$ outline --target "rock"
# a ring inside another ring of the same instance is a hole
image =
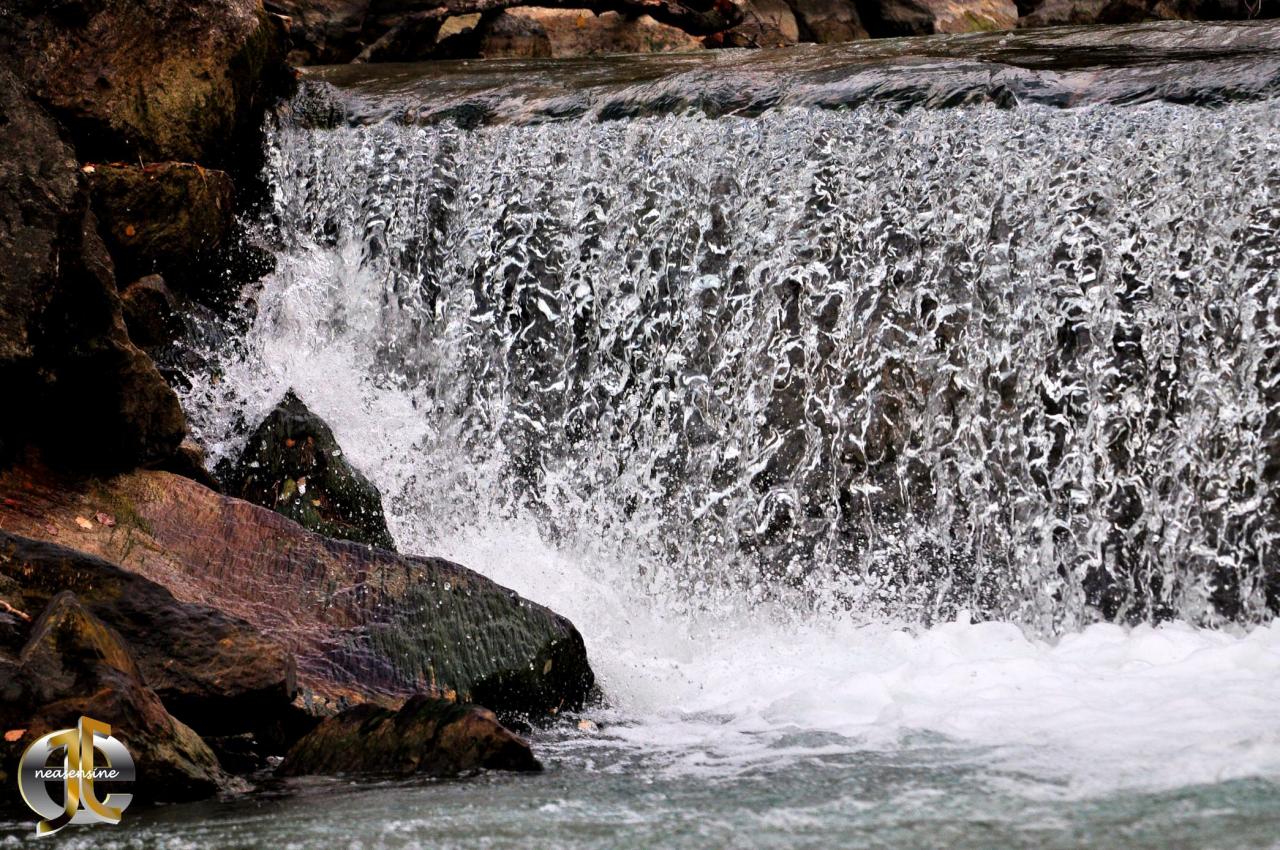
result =
[[[795,14],[785,0],[747,0],[743,5],[743,17],[741,22],[732,28],[708,38],[708,45],[719,47],[740,47],[775,48],[797,43],[800,37],[799,28]]]
[[[160,346],[173,341],[182,331],[180,308],[177,300],[160,275],[149,275],[133,282],[121,292],[121,298],[123,315],[130,338],[134,343],[145,348]]]
[[[208,606],[178,601],[161,585],[67,546],[38,542],[0,530],[0,595],[20,610],[39,610],[62,591],[74,591],[84,609],[122,635],[146,683],[164,702],[170,712],[204,734],[225,734],[277,729],[294,722],[298,713],[291,705],[295,690],[293,658],[282,646],[241,620]],[[91,512],[84,518],[90,525],[108,530],[128,526],[127,506],[119,503],[107,509]]]
[[[333,774],[387,774],[401,777],[415,774],[442,777],[483,769],[519,771],[537,771],[542,769],[526,741],[503,726],[489,709],[417,695],[408,700],[398,712],[371,705],[359,705],[323,721],[290,750],[279,770],[282,775]]]
[[[88,196],[72,150],[51,118],[27,97],[16,77],[0,69],[0,227],[0,385],[5,386],[6,414],[0,417],[0,441],[11,458],[28,442],[38,445],[47,457],[83,470],[110,471],[167,457],[181,440],[186,426],[178,400],[146,355],[132,344],[125,330],[111,264],[89,208]]]
[[[251,436],[227,481],[227,493],[273,510],[296,521],[305,528],[332,537],[394,550],[394,542],[386,526],[380,495],[372,483],[349,464],[326,422],[313,414],[291,389]]]
[[[577,55],[610,52],[653,52],[658,50],[691,49],[697,37],[725,30],[741,17],[741,8],[730,0],[615,0],[594,4],[585,0],[580,9],[538,9],[533,15],[503,16],[503,10],[529,5],[518,0],[454,0],[447,5],[433,0],[403,0],[393,3],[379,3],[372,0],[267,0],[267,8],[290,19],[291,60],[299,64],[320,64],[356,61],[408,61],[461,53],[465,49],[479,49],[479,41],[456,42],[467,25],[453,24],[454,29],[443,31],[449,19],[468,18],[478,13],[491,17],[496,26],[470,24],[471,29],[497,30],[485,56]],[[580,19],[586,33],[574,34],[558,23],[535,29],[532,20],[553,11],[576,28]],[[568,42],[576,44],[579,52],[555,53]],[[546,34],[546,42],[536,35],[537,29]]]
[[[839,43],[868,38],[869,34],[861,21],[857,9],[852,0],[791,0],[791,6],[797,22],[801,40],[822,43]]]
[[[146,686],[123,638],[80,604],[73,592],[65,591],[55,596],[34,626],[11,677],[8,698],[0,704],[0,728],[26,730],[12,741],[6,737],[10,760],[42,735],[64,728],[74,728],[82,714],[110,724],[111,734],[123,743],[138,767],[136,780],[129,790],[140,799],[152,802],[193,800],[238,786],[233,778],[223,771],[212,751],[195,732],[170,715],[155,692]]]
[[[483,57],[569,57],[625,53],[647,53],[698,50],[704,48],[701,40],[675,27],[659,23],[646,14],[631,19],[612,11],[597,14],[589,9],[557,9],[530,7],[507,10],[495,16],[491,22],[481,28],[479,51]]]
[[[158,468],[189,478],[212,490],[220,490],[221,484],[208,469],[207,454],[205,448],[191,437],[187,437],[168,460]]]
[[[189,280],[209,278],[208,267],[228,241],[233,228],[234,190],[228,173],[184,163],[165,162],[146,165],[97,164],[85,166],[95,212],[103,235],[123,278],[158,273],[188,292],[195,288]]]
[[[280,34],[258,0],[203,0],[197,3],[147,0],[0,0],[0,41],[9,45],[13,61],[35,96],[69,126],[83,158],[102,161],[175,160],[225,166],[247,153],[255,159],[262,113],[282,77]]]
[[[1018,25],[1018,9],[1012,0],[880,0],[876,3],[860,5],[861,18],[872,37],[887,37],[971,32],[1012,29]]]
[[[1111,24],[1131,23],[1153,20],[1245,20],[1280,16],[1280,0],[1039,0],[1019,0],[1018,7],[1022,16],[1017,23],[1021,27],[1038,27],[1060,25]]]
[[[351,703],[370,701],[393,705],[419,691],[481,703],[496,711],[540,717],[581,706],[593,691],[594,681],[581,636],[568,620],[458,565],[436,558],[413,557],[315,535],[273,511],[213,492],[188,479],[162,472],[141,471],[105,480],[77,483],[26,468],[0,473],[0,526],[13,534],[58,542],[104,559],[166,588],[180,602],[208,606],[243,620],[281,644],[297,658],[302,707],[318,715]],[[114,527],[91,521],[85,529],[76,519],[93,518],[100,511],[114,516]]]

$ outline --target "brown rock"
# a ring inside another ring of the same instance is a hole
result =
[[[123,276],[163,274],[169,282],[181,283],[186,277],[203,276],[201,270],[227,242],[233,226],[234,191],[231,179],[225,172],[182,163],[166,162],[143,166],[114,164],[86,166],[93,203],[105,240]]]
[[[131,340],[136,344],[145,348],[159,346],[172,341],[180,334],[182,326],[179,303],[160,275],[149,275],[132,282],[121,294],[123,316]]]
[[[863,25],[852,0],[791,0],[790,4],[796,18],[802,40],[820,43],[839,43],[868,38],[869,34]]]
[[[742,21],[734,27],[708,40],[716,46],[739,47],[777,48],[797,43],[801,37],[795,13],[785,0],[745,0]]]
[[[278,33],[259,0],[206,0],[196,3],[155,0],[4,0],[9,14],[0,14],[0,39],[10,45],[13,59],[35,96],[70,126],[83,158],[105,160],[185,160],[214,165],[233,161],[244,143],[252,144],[269,94],[276,81]]]
[[[131,648],[131,655],[147,685],[162,698],[169,711],[204,734],[272,733],[295,721],[297,713],[290,705],[295,690],[293,658],[282,646],[241,620],[209,606],[180,601],[158,584],[68,546],[39,542],[0,530],[0,593],[18,609],[39,610],[62,591],[75,591],[81,607],[122,635]],[[91,512],[83,511],[88,528],[75,523],[76,537],[68,533],[66,543],[74,544],[100,530],[109,533],[138,521],[127,504],[118,501]]]
[[[141,799],[156,802],[198,799],[238,785],[220,767],[213,753],[195,732],[171,716],[155,693],[146,686],[122,636],[86,610],[71,592],[63,592],[54,597],[35,625],[10,680],[17,683],[17,692],[0,705],[0,727],[23,730],[19,736],[5,735],[6,755],[22,752],[32,741],[52,731],[75,727],[82,714],[107,723],[138,765],[137,780],[130,790]]]
[[[125,330],[109,257],[99,236],[73,152],[49,116],[27,97],[16,77],[0,69],[0,217],[0,378],[9,402],[0,418],[0,462],[27,442],[38,444],[49,457],[85,470],[111,470],[166,457],[180,441],[186,425],[178,400],[151,363],[130,341]]]
[[[589,9],[557,9],[529,7],[508,10],[499,14],[483,28],[479,49],[483,57],[568,57],[624,53],[647,53],[698,50],[704,48],[701,40],[675,27],[659,23],[647,15],[629,18],[612,11],[597,14]]]
[[[1012,29],[1018,25],[1018,9],[1012,0],[881,0],[877,3],[860,6],[863,23],[873,37],[884,37],[974,32]]]
[[[1110,24],[1132,23],[1153,20],[1245,20],[1280,16],[1280,0],[1038,0],[1019,0],[1018,5],[1021,17],[1018,23],[1020,27],[1039,27],[1059,25]]]
[[[332,774],[361,774],[450,776],[481,769],[537,771],[542,769],[526,741],[503,726],[489,709],[417,695],[408,700],[398,712],[371,705],[356,706],[323,721],[290,750],[279,770],[283,775]]]
[[[404,556],[358,544],[325,539],[262,507],[219,495],[190,480],[162,472],[138,472],[95,483],[62,482],[24,469],[0,474],[0,528],[29,537],[60,540],[166,587],[178,601],[209,606],[247,621],[295,654],[306,707],[320,714],[347,702],[378,701],[393,705],[416,692],[452,695],[484,704],[495,710],[542,715],[582,705],[594,683],[581,637],[569,621],[464,568],[441,559]],[[117,524],[81,530],[75,520],[101,510],[116,516]]]

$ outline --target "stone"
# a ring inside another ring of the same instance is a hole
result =
[[[492,711],[481,707],[415,695],[398,712],[369,704],[356,706],[324,720],[291,748],[279,770],[282,775],[348,774],[446,777],[479,770],[538,771],[542,768],[526,741],[502,725]]]
[[[8,45],[12,61],[37,98],[70,128],[83,159],[101,161],[176,160],[228,166],[246,154],[256,159],[262,113],[283,82],[282,36],[259,0],[203,0],[197,3],[141,0],[0,0],[0,41]]]
[[[0,386],[5,387],[5,414],[0,415],[0,461],[15,457],[27,444],[37,445],[50,460],[84,471],[112,471],[167,457],[182,439],[186,424],[178,400],[148,357],[130,342],[123,320],[110,259],[98,234],[82,175],[77,169],[74,152],[50,116],[29,98],[17,78],[0,68],[0,226]]]
[[[379,492],[367,478],[350,465],[326,422],[313,414],[291,389],[250,437],[237,463],[227,477],[227,493],[273,510],[296,521],[305,528],[330,537],[394,549],[394,541],[388,531]]]
[[[1018,9],[1012,0],[882,0],[876,3],[859,6],[862,21],[872,37],[887,37],[974,32],[1012,29],[1018,25]]]
[[[799,27],[795,13],[785,0],[748,0],[744,5],[743,20],[736,26],[714,37],[715,46],[734,47],[777,48],[797,43],[800,38]]]
[[[1018,22],[1019,27],[1040,27],[1060,25],[1114,24],[1131,23],[1153,20],[1245,20],[1280,16],[1280,0],[1038,0],[1019,0],[1018,4],[1021,17]]]
[[[66,480],[29,467],[0,472],[0,526],[12,534],[61,543],[116,564],[128,572],[164,586],[179,602],[206,606],[243,621],[284,646],[298,661],[299,706],[317,716],[362,701],[394,706],[418,692],[480,703],[504,716],[522,714],[538,719],[581,707],[594,693],[594,679],[580,634],[567,619],[463,567],[438,558],[404,556],[368,546],[321,537],[270,510],[214,492],[189,479],[159,471],[141,471],[94,481]],[[114,517],[114,526],[95,521],[98,511]]]
[[[0,530],[0,597],[23,611],[39,610],[63,591],[74,591],[82,608],[122,636],[144,681],[164,702],[171,713],[203,734],[272,733],[297,721],[298,712],[291,704],[296,689],[294,659],[280,644],[243,621],[210,606],[179,601],[161,585],[68,546],[39,542]],[[132,523],[127,504],[115,503],[82,516],[91,526],[110,530]]]
[[[647,15],[629,18],[612,11],[597,14],[589,9],[558,9],[527,7],[503,11],[481,29],[479,52],[483,57],[553,57],[557,58],[624,53],[652,53],[704,49],[701,40],[675,27],[660,23]]]
[[[144,348],[153,348],[173,341],[182,332],[181,307],[161,275],[149,275],[133,282],[121,292],[122,312],[131,341]]]
[[[229,242],[234,222],[234,189],[228,173],[185,163],[164,162],[146,165],[98,164],[85,166],[94,207],[104,238],[123,278],[159,273],[175,285],[209,276],[207,268]]]
[[[5,762],[12,762],[35,740],[50,732],[75,726],[82,715],[110,724],[112,734],[126,747],[138,768],[136,781],[129,789],[137,799],[149,802],[194,800],[241,786],[221,768],[214,753],[194,731],[170,715],[156,693],[146,685],[123,637],[87,610],[69,590],[55,596],[31,630],[31,636],[21,652],[0,708],[0,727],[22,731],[20,735],[4,737]]]
[[[852,0],[791,0],[791,6],[796,19],[801,40],[822,43],[839,43],[868,38],[869,34],[861,21],[857,9]]]

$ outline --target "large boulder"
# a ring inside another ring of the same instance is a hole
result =
[[[647,15],[628,17],[611,10],[598,14],[589,9],[560,9],[528,7],[505,10],[481,27],[479,38],[479,54],[485,57],[568,57],[625,53],[648,53],[699,50],[703,48],[702,40],[673,26],[660,23]]]
[[[0,383],[5,389],[5,413],[0,415],[0,463],[29,441],[40,445],[47,456],[84,469],[113,470],[168,457],[184,436],[185,421],[177,398],[145,354],[131,343],[124,326],[111,261],[100,237],[73,151],[50,116],[28,97],[17,77],[0,68],[0,260]]]
[[[210,491],[192,480],[162,472],[142,471],[90,483],[59,480],[31,470],[14,469],[0,475],[0,526],[15,534],[58,542],[103,558],[165,587],[180,602],[206,605],[242,619],[285,646],[297,659],[302,705],[320,715],[357,701],[394,705],[419,691],[477,702],[499,712],[546,716],[582,705],[594,689],[582,637],[568,620],[461,566],[436,558],[413,557],[313,534],[273,511]],[[113,524],[96,522],[98,512],[112,516]]]
[[[0,600],[24,613],[40,611],[62,592],[74,591],[80,607],[122,636],[146,684],[161,697],[170,712],[203,734],[221,735],[248,732],[278,737],[284,728],[302,721],[291,704],[295,691],[294,660],[285,648],[241,619],[206,605],[180,601],[159,584],[68,546],[36,541],[0,530]],[[83,524],[109,529],[117,522],[130,522],[127,505],[119,503],[77,518]]]
[[[208,267],[230,240],[234,222],[234,188],[228,173],[185,163],[164,162],[145,165],[97,164],[86,166],[94,209],[102,232],[122,280],[158,273],[180,288],[192,290],[194,281],[209,277]]]
[[[331,537],[394,549],[393,540],[388,530],[379,492],[368,479],[348,463],[330,428],[290,390],[250,437],[241,456],[227,476],[226,492],[287,516],[309,530]]]
[[[1018,9],[1013,0],[875,0],[875,2],[859,2],[858,7],[861,20],[872,37],[888,37],[972,32],[1013,29],[1018,25]]]
[[[216,165],[232,162],[249,147],[254,147],[263,111],[278,80],[280,33],[259,0],[203,0],[194,3],[165,0],[0,0],[0,39],[8,44],[12,60],[37,97],[70,127],[82,157],[94,160],[180,160]]]
[[[853,0],[789,0],[796,19],[801,40],[822,43],[839,43],[868,38],[869,34],[863,25]]]
[[[0,752],[7,767],[35,740],[53,731],[75,727],[82,715],[110,724],[112,734],[126,747],[138,767],[135,783],[127,790],[143,801],[158,802],[198,799],[238,785],[222,768],[212,751],[194,731],[170,715],[156,693],[148,687],[122,636],[88,611],[70,591],[56,595],[35,624],[15,663],[10,659],[0,690],[0,729],[6,730]]]
[[[542,769],[526,741],[502,725],[491,710],[419,695],[408,700],[398,712],[369,704],[356,706],[323,721],[291,748],[279,770],[282,775],[339,774],[452,776],[481,769],[535,771]]]

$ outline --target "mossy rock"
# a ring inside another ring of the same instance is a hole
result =
[[[273,510],[322,535],[394,550],[394,542],[388,530],[379,492],[367,478],[348,463],[329,426],[312,412],[291,389],[251,436],[241,457],[227,477],[227,493]]]

